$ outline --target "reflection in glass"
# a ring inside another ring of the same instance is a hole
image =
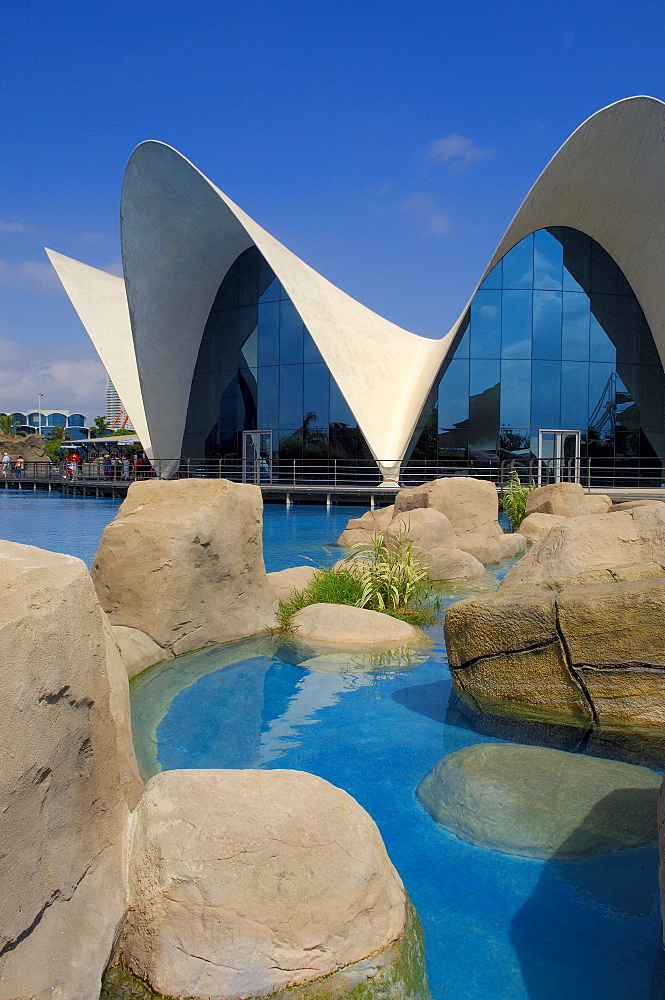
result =
[[[532,311],[533,299],[531,291],[521,290],[504,290],[502,294],[501,351],[502,358],[527,359],[531,357],[532,349]]]
[[[508,361],[504,360],[501,364],[501,410],[500,415],[501,427],[516,428],[526,428],[530,427],[531,379],[531,366],[529,361]]]
[[[279,429],[297,426],[301,423],[303,416],[303,365],[281,365],[279,371]]]
[[[561,355],[564,360],[589,361],[589,329],[590,313],[588,297],[582,293],[569,292],[562,296],[562,338]]]
[[[532,361],[532,427],[537,428],[557,428],[561,426],[561,370],[559,366],[546,361]]]
[[[562,300],[562,292],[534,290],[533,295],[533,357],[539,359],[560,360],[561,356]]]
[[[469,362],[465,359],[454,358],[439,385],[438,400],[438,427],[443,428],[449,428],[468,420],[469,412]]]
[[[533,288],[533,234],[522,240],[503,258],[503,288]]]
[[[489,358],[496,357],[501,334],[501,292],[497,290],[479,291],[476,295],[471,306],[471,329],[470,352],[472,358]]]
[[[502,286],[503,265],[501,260],[499,262],[489,273],[480,286],[480,289],[500,289]]]
[[[279,302],[261,304],[258,308],[258,362],[259,366],[279,364]]]
[[[559,240],[546,230],[540,230],[534,234],[534,288],[543,289],[561,290],[562,286],[563,256],[563,249]]]

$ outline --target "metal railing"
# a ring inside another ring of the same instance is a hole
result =
[[[251,465],[240,460],[156,459],[137,468],[132,464],[128,471],[119,464],[105,467],[99,462],[83,462],[75,471],[62,463],[26,462],[24,470],[11,469],[0,473],[0,482],[36,483],[40,484],[77,482],[95,485],[117,485],[150,478],[225,478],[232,481],[254,483],[266,489],[376,490],[382,487],[382,477],[376,462],[371,459],[345,460],[291,460]],[[400,471],[400,487],[416,486],[433,479],[454,476],[469,476],[489,481],[501,488],[505,487],[515,470],[524,484],[546,485],[556,482],[579,482],[586,490],[647,489],[663,489],[665,499],[665,458],[632,458],[608,460],[601,457],[578,459],[517,459],[490,461],[456,460],[432,462],[407,462]]]

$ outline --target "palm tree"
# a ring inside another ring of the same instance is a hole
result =
[[[110,432],[110,426],[105,416],[98,416],[94,418],[93,424],[94,422],[95,436],[98,437],[104,437]]]
[[[65,433],[65,429],[64,425],[53,425],[49,430],[48,439],[51,441],[63,441]]]
[[[17,421],[13,418],[11,414],[4,414],[0,414],[0,433],[6,435],[10,435],[12,436],[16,434],[16,428],[19,426]]]

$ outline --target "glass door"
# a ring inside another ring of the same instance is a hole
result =
[[[539,433],[538,476],[538,487],[560,482],[580,482],[581,432],[577,430],[541,429]]]
[[[243,431],[243,482],[253,483],[258,485],[272,482],[272,463],[273,459],[272,446],[272,431],[257,431]]]

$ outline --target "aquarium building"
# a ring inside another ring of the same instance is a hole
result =
[[[377,478],[392,484],[410,471],[426,476],[516,464],[577,478],[584,464],[617,469],[658,468],[665,451],[665,104],[651,97],[634,97],[600,110],[574,132],[538,177],[497,248],[458,322],[435,341],[395,326],[336,288],[267,233],[172,147],[152,141],[139,144],[127,164],[121,198],[122,279],[48,250],[49,257],[93,342],[147,453],[167,475],[183,463],[254,481],[278,481],[286,475],[330,477],[372,467]]]

